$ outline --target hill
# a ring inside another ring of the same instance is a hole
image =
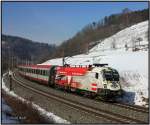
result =
[[[93,22],[89,24],[82,29],[76,34],[71,38],[65,41],[59,46],[57,48],[55,52],[55,57],[71,56],[83,53],[85,53],[94,46],[100,42],[100,40],[103,40],[122,30],[133,25],[143,21],[145,21],[149,19],[149,10],[147,9],[135,11],[132,11],[127,8],[126,8],[121,12],[123,13],[115,14],[111,15],[107,17],[107,16],[103,18],[103,19],[96,22]]]
[[[50,58],[56,47],[54,46],[56,45],[50,45],[43,43],[35,42],[31,40],[19,37],[7,35],[2,35],[2,71],[7,70],[8,67],[13,67],[17,64],[23,63],[27,63],[27,59],[28,61],[28,63],[39,63],[44,61]]]

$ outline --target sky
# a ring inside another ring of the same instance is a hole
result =
[[[34,41],[47,43],[51,44],[55,44],[59,45],[62,42],[72,37],[85,26],[90,23],[99,21],[100,20],[106,16],[117,13],[121,13],[124,8],[128,8],[133,11],[134,10],[141,10],[147,8],[148,8],[148,2],[3,2],[2,5],[2,33],[8,35],[18,36],[33,40]]]

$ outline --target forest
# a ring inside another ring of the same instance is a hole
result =
[[[136,11],[132,11],[127,8],[126,8],[122,10],[122,13],[110,15],[111,16],[106,16],[101,20],[97,22],[93,22],[89,24],[82,29],[78,32],[71,38],[66,41],[64,41],[61,45],[56,48],[55,57],[72,56],[77,54],[86,53],[91,48],[99,42],[108,37],[130,26],[135,24],[149,19],[149,10],[147,9]]]

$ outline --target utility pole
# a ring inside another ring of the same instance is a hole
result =
[[[11,52],[11,48],[9,46],[8,48],[8,59],[9,63],[8,61],[9,67],[9,72],[8,70],[9,80],[9,88],[11,92],[12,88],[12,72],[11,69],[12,71],[11,66],[12,66],[11,61],[12,61],[11,57],[11,53],[9,52]]]
[[[11,62],[11,66],[12,68],[11,69],[13,70],[13,54],[12,57],[10,58],[12,58]]]

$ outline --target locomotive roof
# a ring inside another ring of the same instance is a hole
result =
[[[61,66],[57,68],[57,72],[61,74],[74,75],[84,75],[88,70],[88,68],[86,67],[63,67]]]
[[[104,70],[105,69],[107,71],[111,71],[113,69],[110,67],[106,66],[104,67],[94,67],[92,71],[94,72],[98,72]]]

